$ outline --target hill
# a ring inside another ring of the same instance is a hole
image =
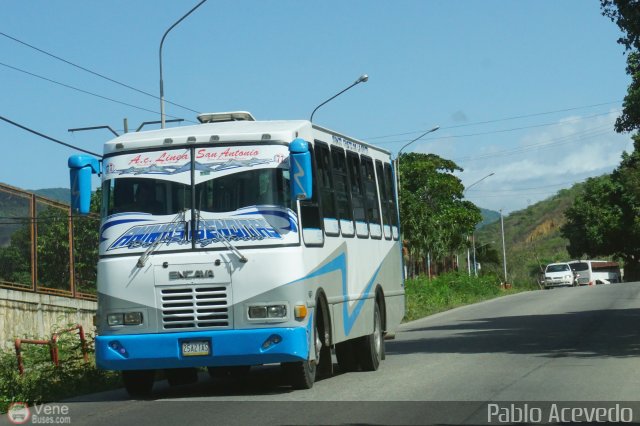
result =
[[[496,211],[480,208],[481,214],[483,219],[476,227],[478,230],[483,227],[492,223],[496,222],[500,220],[500,213]]]
[[[70,190],[67,188],[44,188],[46,189],[28,190],[27,191],[35,193],[37,195],[60,202],[66,204],[70,204]]]
[[[535,282],[541,267],[552,262],[569,260],[569,255],[566,248],[569,242],[560,235],[560,228],[565,222],[564,212],[571,206],[574,200],[582,190],[583,184],[579,183],[568,189],[561,190],[553,196],[530,206],[526,209],[514,212],[504,217],[505,243],[507,256],[507,268],[508,282]],[[502,263],[502,241],[500,221],[482,227],[476,233],[476,246],[486,245],[494,249],[500,254],[499,258]],[[490,266],[502,276],[502,264]]]
[[[29,222],[30,202],[30,196],[24,196],[20,189],[16,188],[8,187],[12,190],[4,191],[0,191],[0,216],[2,219],[0,222],[0,247],[5,247],[9,245],[13,233]],[[29,191],[39,196],[66,204],[69,204],[69,189],[63,188],[49,188],[44,189]]]

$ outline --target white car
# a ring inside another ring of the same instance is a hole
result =
[[[544,285],[545,289],[561,286],[575,286],[575,277],[573,271],[568,263],[554,263],[549,265],[545,268],[544,279]]]

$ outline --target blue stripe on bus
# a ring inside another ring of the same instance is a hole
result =
[[[166,368],[244,365],[256,365],[272,363],[307,361],[309,352],[308,327],[291,327],[281,328],[266,328],[239,330],[218,330],[120,335],[98,335],[95,341],[96,361],[99,368],[113,370],[160,369]],[[182,342],[209,342],[210,355],[186,356],[181,352]]]
[[[348,302],[349,300],[348,294],[347,279],[346,253],[343,252],[332,260],[304,277],[288,284],[291,284],[327,274],[336,271],[341,271],[343,302],[343,313],[344,319],[343,323],[345,336],[349,335],[360,313],[365,302],[369,295],[381,268],[381,265],[376,269],[367,285],[358,298],[358,301],[354,308],[349,312]]]

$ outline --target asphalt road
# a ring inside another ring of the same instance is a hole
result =
[[[402,325],[394,340],[386,341],[387,357],[377,372],[342,373],[317,382],[311,390],[293,391],[286,385],[277,366],[256,367],[245,380],[211,380],[203,374],[198,384],[169,388],[165,382],[156,382],[153,400],[130,401],[123,390],[90,395],[63,403],[68,406],[72,424],[112,425],[117,424],[147,425],[193,423],[241,425],[250,424],[448,424],[483,423],[488,420],[488,409],[503,414],[508,407],[511,421],[519,408],[525,411],[555,403],[571,406],[611,407],[617,403],[632,410],[636,422],[640,417],[640,370],[640,282],[522,293],[456,309]]]

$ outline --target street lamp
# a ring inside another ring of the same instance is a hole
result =
[[[502,212],[502,209],[500,209],[501,232],[502,239],[503,257],[504,281],[505,285],[507,284],[507,271],[506,254],[505,241],[504,228],[504,224]]]
[[[164,41],[169,32],[200,6],[207,0],[203,0],[194,7],[171,26],[164,34],[161,40],[159,50],[159,59],[160,81],[160,104],[161,124],[161,128],[164,129],[165,127],[164,99],[163,78],[162,53],[162,49]]]
[[[349,86],[330,98],[325,101],[316,107],[313,111],[310,117],[309,121],[313,122],[313,117],[316,111],[321,107],[332,100],[350,89],[358,84],[369,81],[368,80],[368,76],[367,74],[363,74],[353,83]]]
[[[496,173],[492,172],[491,173],[476,181],[467,187],[463,191],[463,195],[472,187],[481,182],[489,177],[494,175]],[[474,264],[474,274],[477,278],[477,271],[475,255],[476,251],[474,233],[472,233],[473,256]],[[467,249],[467,258],[468,274],[470,277],[471,273],[470,260],[470,256],[469,249]]]
[[[467,192],[470,188],[476,185],[489,177],[493,176],[496,173],[492,172],[491,173],[476,181],[464,189],[463,194]]]
[[[397,180],[398,196],[400,192],[400,171],[399,166],[400,160],[400,156],[403,150],[411,144],[422,138],[428,134],[437,131],[441,126],[436,126],[423,133],[403,146],[398,152],[395,163],[395,167],[397,176]]]

